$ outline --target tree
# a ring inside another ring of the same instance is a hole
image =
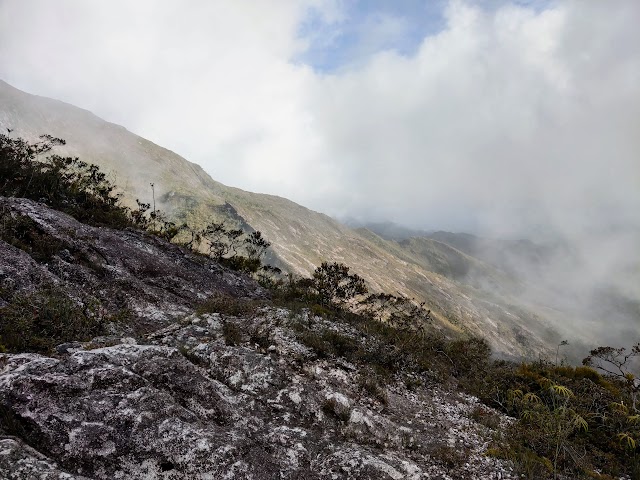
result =
[[[320,266],[316,268],[313,274],[313,287],[316,291],[322,305],[331,305],[341,307],[345,303],[359,295],[365,295],[368,291],[364,279],[356,274],[349,274],[349,267],[341,263],[334,262],[334,263],[323,262]]]
[[[603,347],[599,347],[590,351],[590,355],[583,360],[582,364],[597,369],[603,372],[608,376],[620,380],[626,387],[630,395],[632,402],[631,408],[637,413],[640,412],[640,408],[638,405],[638,397],[640,394],[640,379],[633,374],[631,370],[634,362],[640,358],[640,342],[638,342],[628,351],[624,348],[615,348],[607,346]]]
[[[135,221],[127,207],[120,205],[121,194],[117,193],[117,188],[97,166],[72,157],[64,157],[54,154],[41,158],[55,147],[65,144],[64,140],[47,135],[40,136],[40,140],[33,143],[20,138],[12,138],[0,133],[0,195],[10,197],[22,197],[45,203],[52,208],[62,211],[85,223],[116,228],[135,226]]]
[[[271,244],[263,237],[261,231],[254,231],[248,236],[244,240],[244,245],[248,255],[249,259],[260,259],[266,252],[266,251]]]

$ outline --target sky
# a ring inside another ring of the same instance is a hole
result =
[[[245,0],[0,0],[0,78],[27,92],[56,98],[89,110],[198,163],[217,181],[247,190],[279,195],[335,217],[372,221],[389,220],[415,228],[483,232],[499,235],[534,235],[554,228],[570,236],[640,226],[640,4],[637,0],[509,1],[471,0]]]

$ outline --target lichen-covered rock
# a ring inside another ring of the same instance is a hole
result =
[[[213,262],[142,232],[91,227],[37,203],[25,199],[0,198],[2,215],[25,216],[35,223],[40,238],[52,243],[43,258],[0,241],[0,285],[9,299],[54,284],[72,299],[86,303],[95,298],[108,313],[127,307],[136,318],[89,342],[67,337],[49,356],[32,353],[0,354],[0,479],[366,479],[514,479],[508,464],[484,455],[492,431],[469,418],[477,400],[442,388],[423,375],[410,390],[400,378],[393,378],[383,385],[377,385],[368,365],[355,365],[333,354],[320,356],[299,336],[301,331],[321,330],[355,345],[362,341],[357,330],[346,324],[280,308],[254,306],[238,317],[218,312],[194,315],[194,306],[212,294],[245,299],[265,298],[266,294],[252,279],[230,271]]]
[[[424,479],[428,478],[475,479],[514,478],[507,465],[482,454],[492,432],[471,420],[469,414],[476,404],[473,398],[455,394],[429,383],[409,391],[401,380],[387,384],[385,403],[363,390],[358,380],[366,371],[363,367],[317,356],[296,338],[295,322],[327,322],[304,313],[296,316],[285,310],[265,308],[251,316],[239,318],[216,314],[193,315],[133,342],[89,350],[73,348],[62,349],[59,359],[33,354],[5,355],[0,363],[0,405],[6,437],[1,439],[0,464],[14,478],[85,478],[258,479]],[[237,345],[227,344],[223,325],[232,322],[246,333]],[[255,331],[267,335],[256,342]],[[346,325],[339,333],[349,335]]]
[[[14,438],[0,438],[0,478],[7,480],[24,480],[28,479],[51,480],[89,480],[84,477],[67,473],[59,469],[55,463],[34,449],[26,445],[18,439]]]
[[[33,221],[41,236],[52,246],[48,252],[52,257],[46,261],[37,262],[28,253],[0,240],[0,287],[13,293],[29,293],[48,285],[54,285],[68,293],[72,298],[99,301],[103,313],[116,313],[126,309],[134,315],[139,330],[155,330],[165,323],[182,317],[193,310],[194,306],[213,294],[225,293],[237,297],[263,298],[267,293],[250,278],[227,269],[204,257],[140,231],[131,229],[117,230],[86,225],[65,214],[28,199],[0,197],[0,210],[6,215],[27,217]]]

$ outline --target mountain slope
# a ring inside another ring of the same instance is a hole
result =
[[[517,478],[509,462],[486,456],[490,438],[513,421],[460,391],[433,380],[436,375],[409,362],[409,350],[395,351],[394,374],[385,379],[374,375],[370,359],[357,359],[353,353],[371,351],[374,360],[392,351],[390,339],[365,333],[364,326],[312,315],[308,309],[290,310],[268,300],[268,293],[247,275],[234,272],[207,258],[139,230],[90,226],[32,199],[0,197],[0,225],[19,222],[26,228],[0,232],[0,479],[239,479],[434,478],[449,474],[459,478]],[[455,374],[476,377],[476,365],[489,366],[487,351],[470,364],[460,361]],[[454,379],[452,366],[441,361],[430,365],[444,379]],[[464,442],[464,451],[452,457],[449,445]],[[36,239],[46,239],[48,259]]]
[[[124,191],[125,198],[130,204],[137,198],[147,202],[151,200],[150,183],[154,183],[158,206],[178,219],[200,226],[212,219],[227,219],[261,231],[272,243],[273,252],[290,271],[307,275],[324,260],[344,262],[366,280],[372,290],[404,295],[426,302],[441,327],[449,331],[468,332],[484,336],[499,354],[536,356],[559,338],[547,321],[532,313],[532,309],[504,291],[494,292],[468,282],[458,267],[467,266],[502,284],[509,281],[481,262],[440,242],[413,241],[405,245],[383,239],[368,231],[350,229],[327,216],[310,210],[280,197],[247,192],[217,183],[199,167],[176,154],[136,135],[119,126],[104,121],[89,112],[61,102],[27,94],[0,81],[0,126],[14,129],[13,135],[34,139],[44,133],[67,139],[67,145],[59,152],[80,157],[103,168]],[[443,267],[455,265],[452,271]]]

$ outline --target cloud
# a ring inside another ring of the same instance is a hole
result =
[[[440,34],[425,38],[416,54],[409,58],[387,51],[376,56],[361,70],[320,78],[310,108],[330,149],[324,156],[334,162],[337,172],[346,161],[350,170],[341,189],[348,190],[357,177],[356,194],[347,209],[424,226],[455,228],[472,211],[480,226],[503,224],[517,230],[538,222],[561,224],[568,222],[590,224],[606,215],[624,216],[638,207],[638,141],[633,132],[638,116],[638,42],[629,38],[639,8],[631,6],[628,12],[612,12],[592,6],[590,14],[582,13],[582,5],[569,4],[539,13],[509,5],[491,13],[459,3],[452,3],[447,12],[448,25]]]
[[[216,1],[86,1],[4,0],[0,6],[0,76],[23,90],[58,98],[91,110],[203,165],[216,180],[246,189],[282,195],[323,212],[375,220],[391,219],[414,226],[460,230],[478,229],[503,234],[522,234],[551,226],[573,232],[636,221],[640,200],[639,162],[640,74],[640,4],[566,1],[538,3],[494,1],[446,3],[442,11],[427,10],[428,2],[411,2],[411,10],[368,9],[337,0],[256,2]]]

